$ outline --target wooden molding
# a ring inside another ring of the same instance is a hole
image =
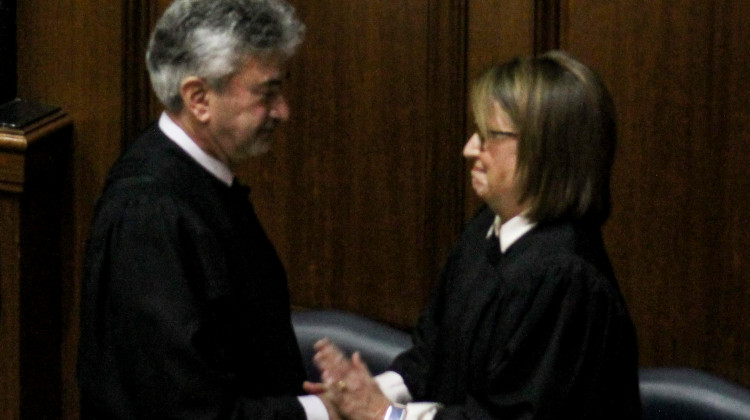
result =
[[[72,120],[59,109],[19,128],[0,127],[0,274],[0,351],[0,419],[60,418],[62,407],[61,347],[63,331],[61,316],[62,310],[61,296],[67,251],[72,240],[67,227],[70,212],[72,140]]]
[[[59,108],[21,100],[15,100],[0,106],[0,191],[19,193],[23,191],[26,175],[26,152],[35,142],[48,138],[50,134],[72,124],[70,117]]]

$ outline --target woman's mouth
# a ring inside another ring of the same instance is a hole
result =
[[[484,169],[477,165],[475,165],[475,167],[474,165],[471,171],[473,175],[475,173],[481,173],[482,175],[485,171]]]

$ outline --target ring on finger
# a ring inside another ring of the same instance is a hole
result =
[[[343,392],[347,387],[347,383],[343,380],[339,380],[336,384],[337,387],[340,392]]]

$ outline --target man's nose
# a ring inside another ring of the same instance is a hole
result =
[[[290,112],[290,108],[288,103],[286,99],[282,94],[276,100],[273,105],[270,111],[271,117],[282,121],[285,121],[289,119]]]

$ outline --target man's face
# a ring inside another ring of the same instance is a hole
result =
[[[518,137],[514,126],[507,115],[497,103],[493,103],[493,111],[487,121],[487,139],[482,139],[478,133],[473,134],[467,142],[463,150],[463,154],[466,159],[474,162],[471,173],[472,179],[472,185],[477,195],[484,201],[497,213],[503,215],[507,209],[514,208],[518,205],[518,191],[516,169]]]
[[[250,59],[226,84],[221,90],[209,90],[208,97],[211,115],[208,126],[210,139],[218,154],[225,156],[229,164],[237,164],[252,156],[263,154],[271,148],[273,130],[280,121],[286,121],[289,116],[289,106],[280,90],[286,74],[282,61],[270,59],[266,60]]]

